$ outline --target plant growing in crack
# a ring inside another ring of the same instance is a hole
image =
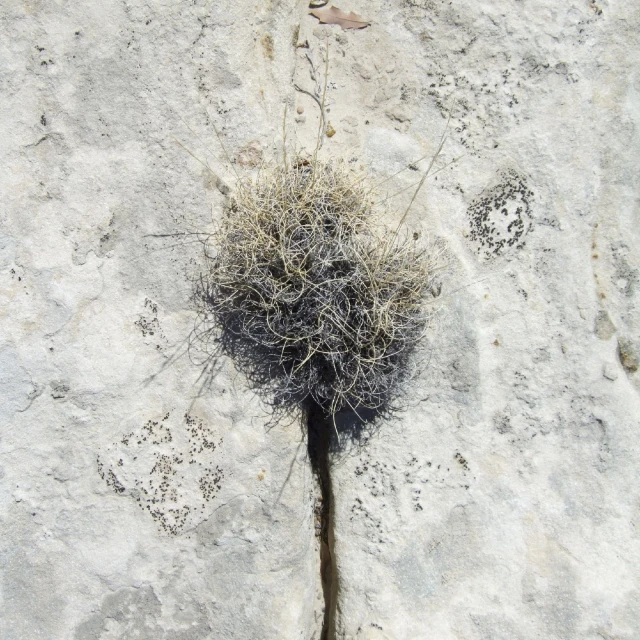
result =
[[[380,199],[368,176],[356,173],[346,163],[320,155],[324,135],[328,135],[325,108],[328,68],[328,49],[322,88],[317,68],[308,54],[315,91],[294,88],[313,97],[320,109],[317,139],[313,154],[287,153],[284,124],[282,161],[261,166],[256,177],[238,177],[233,193],[229,196],[222,221],[205,240],[205,267],[195,286],[195,299],[201,320],[196,338],[207,354],[228,354],[275,410],[302,410],[306,417],[308,453],[322,496],[320,515],[321,558],[325,599],[325,630],[329,628],[335,572],[330,552],[331,477],[329,455],[333,445],[339,445],[340,431],[353,433],[393,405],[404,382],[411,376],[413,355],[433,316],[432,301],[440,294],[439,275],[445,265],[443,246],[420,241],[419,234],[410,234],[403,225],[426,178],[446,167],[433,168],[445,142],[445,134],[394,230],[380,225]]]
[[[394,231],[380,225],[376,190],[366,175],[358,174],[341,161],[319,157],[326,122],[324,112],[327,78],[319,103],[321,113],[316,146],[312,155],[287,157],[285,148],[281,162],[262,166],[256,178],[237,177],[234,193],[229,198],[222,222],[205,240],[205,268],[196,284],[195,298],[202,321],[198,342],[213,345],[232,357],[256,388],[266,393],[275,408],[318,407],[331,421],[334,431],[338,432],[336,415],[347,412],[372,415],[389,407],[411,370],[411,358],[433,315],[431,301],[439,294],[438,277],[444,265],[442,245],[419,242],[419,234],[408,234],[402,226],[444,143],[444,138]],[[317,69],[312,64],[312,77],[317,80]]]

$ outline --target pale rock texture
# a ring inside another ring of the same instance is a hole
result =
[[[427,182],[406,219],[409,232],[446,240],[451,263],[436,304],[439,311],[419,359],[421,367],[397,410],[360,442],[344,441],[332,460],[330,637],[349,639],[525,640],[632,640],[640,637],[640,326],[637,313],[640,294],[640,7],[620,0],[517,1],[343,0],[339,8],[361,14],[372,26],[355,32],[317,23],[303,1],[199,1],[177,3],[131,0],[85,3],[6,0],[0,10],[0,393],[0,637],[10,640],[57,639],[320,638],[323,623],[316,492],[300,419],[274,420],[267,405],[226,357],[204,362],[190,292],[202,265],[201,236],[219,217],[236,175],[282,155],[283,115],[289,150],[314,151],[319,109],[308,93],[323,82],[325,46],[329,44],[328,122],[335,131],[320,151],[371,171],[392,224],[402,215],[448,124],[446,142],[436,167],[454,162]]]

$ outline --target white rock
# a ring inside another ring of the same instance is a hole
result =
[[[251,143],[268,159],[282,157],[283,104],[305,107],[287,138],[292,147],[314,153],[319,106],[292,83],[313,93],[323,86],[324,42],[341,27],[317,24],[305,3],[119,3],[9,3],[4,11],[0,114],[1,189],[0,232],[0,637],[10,639],[320,638],[324,615],[320,556],[314,517],[315,491],[300,423],[274,425],[244,376],[224,357],[203,386],[202,367],[187,349],[196,318],[190,303],[191,283],[201,267],[201,246],[191,232],[211,230],[239,171],[256,171],[227,163]],[[640,137],[639,8],[633,3],[540,0],[536,3],[396,0],[347,5],[372,24],[331,38],[326,108],[332,122],[355,122],[347,134],[322,139],[321,154],[363,160],[379,182],[422,157],[415,167],[383,184],[390,224],[405,211],[450,119],[437,169],[460,158],[426,182],[407,217],[408,231],[445,238],[453,259],[439,300],[442,310],[422,354],[425,367],[409,388],[404,410],[386,419],[362,446],[350,445],[332,460],[330,637],[349,639],[635,639],[640,628],[639,373],[640,236],[637,204]]]

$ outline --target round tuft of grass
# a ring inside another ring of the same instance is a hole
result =
[[[441,253],[431,245],[421,247],[414,236],[401,235],[376,224],[372,189],[363,177],[354,175],[344,163],[296,160],[290,164],[263,168],[255,179],[240,179],[219,226],[207,240],[207,265],[196,292],[201,311],[219,330],[218,339],[256,384],[271,391],[276,405],[313,402],[330,416],[344,409],[384,409],[407,374],[411,354],[421,338],[432,314],[428,305]]]

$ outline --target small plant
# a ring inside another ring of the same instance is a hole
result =
[[[286,150],[286,108],[283,123],[283,162],[261,167],[256,178],[239,177],[221,223],[206,240],[206,270],[199,280],[195,295],[204,329],[198,332],[199,342],[209,345],[212,341],[231,356],[257,387],[270,392],[275,408],[303,406],[309,418],[309,434],[330,417],[337,432],[335,415],[342,410],[378,412],[387,408],[410,371],[411,357],[433,315],[427,300],[440,294],[435,278],[442,267],[443,250],[432,243],[418,244],[419,236],[399,232],[425,180],[458,160],[432,171],[446,141],[446,130],[395,231],[377,224],[376,194],[366,175],[358,175],[340,161],[323,161],[319,157],[324,135],[329,136],[325,108],[330,52],[326,45],[323,89],[312,56],[306,54],[315,88],[312,93],[295,85],[296,90],[312,97],[321,109],[315,151],[309,158],[298,155],[288,162]]]
[[[333,418],[340,410],[384,409],[407,374],[411,354],[421,338],[432,314],[427,304],[442,254],[431,245],[420,248],[416,233],[411,237],[377,226],[373,191],[364,177],[353,173],[342,161],[321,162],[315,153],[313,159],[295,158],[292,162],[261,169],[256,179],[240,178],[220,224],[207,241],[207,265],[196,291],[201,312],[227,353],[231,355],[255,383],[271,392],[277,406],[311,402]]]

